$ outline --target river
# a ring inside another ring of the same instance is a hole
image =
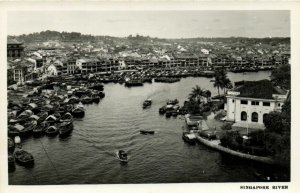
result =
[[[9,173],[9,184],[31,185],[36,184],[86,184],[119,183],[168,183],[191,182],[245,182],[258,181],[253,172],[263,173],[273,171],[264,166],[243,160],[239,160],[212,150],[201,144],[190,146],[181,139],[184,121],[181,117],[167,119],[159,115],[158,110],[169,99],[178,98],[181,104],[187,99],[188,94],[196,84],[211,91],[214,96],[218,91],[213,87],[213,83],[207,78],[185,78],[178,82],[170,84],[160,83],[145,84],[141,87],[127,88],[119,84],[105,84],[106,97],[98,104],[86,105],[86,117],[74,121],[74,129],[71,135],[65,139],[43,136],[39,138],[29,138],[23,140],[23,148],[33,154],[35,161],[34,168],[26,168],[17,165],[14,172]],[[233,81],[244,80],[253,80],[268,79],[271,72],[260,72],[256,73],[228,73],[228,77]],[[116,158],[115,154],[118,149],[125,149],[129,155],[129,163],[122,166]],[[148,109],[142,110],[142,102],[149,97],[152,97],[153,105]],[[154,135],[143,135],[139,134],[139,129],[149,129],[157,131]]]

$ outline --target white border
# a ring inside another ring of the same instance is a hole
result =
[[[211,193],[216,192],[273,192],[297,192],[297,185],[299,181],[299,146],[300,132],[298,131],[300,124],[298,116],[300,115],[299,104],[299,93],[298,82],[300,60],[300,24],[300,2],[262,2],[264,1],[228,2],[221,1],[215,2],[211,2],[205,1],[199,2],[176,2],[172,1],[154,2],[139,2],[135,1],[125,2],[93,2],[89,1],[63,2],[59,1],[53,2],[44,2],[28,1],[26,2],[0,2],[0,64],[1,73],[0,80],[1,117],[0,134],[1,138],[0,149],[1,166],[0,171],[0,193],[5,192],[14,193],[23,192],[21,193],[43,192],[47,193],[58,192],[70,192],[74,193],[81,192],[109,192],[113,193],[120,192],[136,193],[134,192],[160,193],[173,192],[171,193],[188,192],[207,192]],[[202,183],[180,184],[154,184],[122,185],[74,185],[52,186],[8,186],[8,180],[6,151],[7,147],[6,130],[7,115],[6,110],[6,102],[7,100],[6,87],[6,12],[15,10],[31,11],[52,10],[64,10],[68,11],[77,10],[93,11],[100,10],[291,10],[291,41],[292,85],[292,156],[291,183]],[[239,185],[289,185],[289,190],[241,190]]]

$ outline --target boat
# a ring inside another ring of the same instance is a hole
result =
[[[125,84],[126,87],[137,86],[143,86],[143,82],[140,80],[128,80],[130,81],[126,81]]]
[[[152,102],[152,100],[150,98],[146,100],[143,102],[143,108],[147,108],[147,107],[151,106]]]
[[[72,115],[75,117],[79,117],[80,118],[84,117],[85,113],[85,111],[84,107],[80,104],[78,104],[72,111]]]
[[[99,103],[100,101],[100,96],[97,94],[92,94],[91,96],[92,102]]]
[[[183,132],[182,137],[184,141],[192,145],[195,145],[196,143],[196,135],[193,133],[187,132]]]
[[[24,128],[18,132],[20,132],[20,135],[28,135],[32,133],[34,128],[37,127],[37,121],[33,120],[33,121],[28,122],[24,124]]]
[[[38,126],[34,128],[33,131],[33,135],[35,135],[35,136],[43,134],[44,132],[50,125],[48,122],[44,121],[45,122],[41,122],[41,123],[37,125]]]
[[[92,98],[86,95],[85,95],[81,97],[80,100],[83,104],[88,104],[92,103]]]
[[[162,114],[166,113],[166,106],[162,106],[164,107],[159,108],[159,113]]]
[[[59,127],[59,134],[60,136],[64,136],[70,134],[70,133],[73,129],[73,125],[72,121],[64,121],[66,122],[62,122]]]
[[[140,130],[140,133],[145,135],[149,134],[153,134],[156,132],[152,130]]]
[[[37,115],[39,118],[37,121],[38,124],[44,121],[48,116],[48,112],[42,112]]]
[[[120,161],[124,163],[127,163],[128,162],[128,158],[127,153],[123,150],[118,150],[120,151],[116,152],[117,157],[119,160]]]
[[[9,166],[12,165],[16,164],[15,163],[15,159],[13,155],[9,154],[8,157],[8,162]]]
[[[46,119],[45,122],[46,120],[49,124],[53,124],[57,122],[58,121],[57,117],[53,115],[49,115]]]
[[[19,130],[20,131],[21,128],[22,130],[23,128],[23,126],[19,125],[11,126],[13,125],[8,125],[8,136],[14,137],[15,136],[16,136],[20,134]],[[20,127],[20,129],[19,128],[17,127]]]
[[[46,134],[49,135],[54,135],[58,134],[59,130],[57,126],[56,124],[56,126],[52,125],[53,126],[49,126],[45,131]]]
[[[167,113],[165,114],[166,118],[170,118],[172,114],[172,111],[169,110],[165,112]]]
[[[105,93],[102,91],[101,90],[98,94],[100,98],[104,98],[105,97]]]
[[[60,122],[72,122],[73,120],[73,118],[72,114],[67,112],[67,113],[62,116],[60,120]]]
[[[22,165],[27,166],[34,164],[34,159],[32,155],[26,151],[22,149],[19,149],[14,152],[14,157],[17,162]]]
[[[9,136],[8,138],[8,150],[9,152],[13,152],[15,147],[15,142],[14,144],[13,138],[12,140]]]
[[[167,105],[175,105],[179,103],[178,99],[173,99],[175,100],[169,100],[167,101]]]

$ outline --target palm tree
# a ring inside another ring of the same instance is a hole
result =
[[[210,100],[211,96],[211,94],[210,90],[205,90],[204,93],[205,98],[206,96],[207,102],[211,102],[211,98]]]
[[[217,87],[218,91],[218,95],[220,95],[219,89],[221,88],[221,89],[223,88],[223,84],[224,76],[226,75],[224,70],[220,69],[222,70],[219,70],[215,71],[215,81],[213,86],[216,87]]]
[[[197,101],[198,104],[200,104],[202,100],[202,98],[204,95],[204,91],[200,86],[196,85],[193,89],[192,87],[192,91],[189,95],[189,100],[192,101]]]
[[[231,82],[229,78],[228,80],[227,76],[225,80],[224,78],[223,84],[224,92],[224,97],[226,93],[226,89],[231,89],[233,87]]]

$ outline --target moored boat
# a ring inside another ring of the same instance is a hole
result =
[[[12,140],[9,136],[8,138],[8,150],[9,152],[13,152],[15,147],[15,142],[14,144],[13,138]]]
[[[66,122],[62,122],[59,127],[59,134],[60,136],[64,136],[70,134],[70,133],[73,129],[73,125],[72,121],[64,121]]]
[[[75,117],[81,118],[84,117],[85,113],[85,111],[84,107],[80,104],[78,104],[72,111],[72,115]]]
[[[196,143],[196,135],[193,133],[187,132],[183,132],[182,137],[184,141],[192,145],[195,145]]]
[[[14,152],[14,157],[17,162],[22,165],[27,166],[34,164],[34,159],[32,155],[28,152],[22,149],[19,149]]]
[[[49,126],[45,131],[46,134],[49,135],[54,135],[58,134],[59,130],[56,124],[55,126],[53,125],[51,126]]]

